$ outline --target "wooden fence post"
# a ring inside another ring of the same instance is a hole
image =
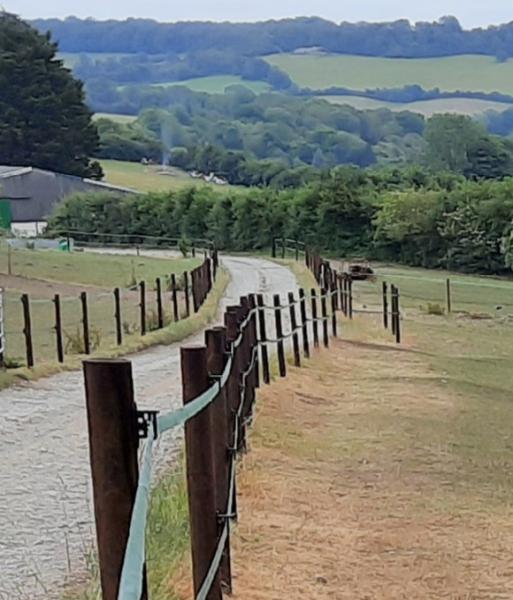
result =
[[[449,315],[452,311],[452,307],[451,288],[451,282],[449,278],[447,278],[446,283],[446,292],[447,308],[447,312]]]
[[[258,312],[259,318],[259,339],[261,343],[260,347],[262,363],[262,375],[264,383],[269,384],[270,382],[270,374],[268,354],[267,341],[266,320],[263,295],[258,293],[257,298],[257,304],[259,308]]]
[[[216,515],[226,515],[218,521],[219,534],[222,533],[225,522],[229,522],[229,517],[226,512],[228,506],[231,471],[231,460],[229,451],[230,443],[228,429],[230,425],[228,401],[226,387],[220,391],[213,407],[213,438],[215,469],[216,495]],[[205,332],[205,339],[207,350],[207,366],[209,374],[218,378],[222,375],[227,362],[226,349],[226,327],[216,327]],[[223,557],[220,567],[220,576],[223,589],[226,593],[231,594],[232,586],[230,551],[230,537],[228,536],[224,550]]]
[[[64,360],[64,351],[62,335],[62,328],[61,311],[60,296],[59,294],[55,294],[53,299],[55,312],[55,323],[56,345],[58,362],[63,364]]]
[[[186,318],[190,317],[190,294],[189,279],[189,275],[187,271],[185,271],[183,275],[184,283],[185,306],[186,314]]]
[[[236,415],[239,407],[240,399],[240,383],[239,378],[242,370],[241,365],[241,345],[236,349],[232,348],[233,354],[233,362],[231,374],[227,384],[229,407],[230,405],[231,424],[229,428],[230,442],[230,447],[233,452],[237,452],[243,445],[244,430],[241,421],[237,422]],[[225,313],[224,318],[227,334],[227,344],[230,345],[236,340],[239,334],[239,306],[232,305],[227,307]],[[236,426],[239,433],[238,440],[238,447],[234,448],[235,442],[235,437],[233,434]],[[236,505],[236,494],[233,500]]]
[[[391,301],[391,331],[393,336],[397,335],[396,334],[396,320],[395,315],[396,317],[395,304],[395,286],[393,283],[390,287]]]
[[[299,336],[297,330],[297,323],[295,305],[295,300],[293,292],[288,292],[288,298],[290,317],[293,346],[294,364],[297,368],[301,366],[300,352],[299,345]]]
[[[283,237],[281,241],[282,245],[282,259],[285,259],[286,255],[286,243],[284,238]]]
[[[299,242],[296,238],[295,243],[295,260],[298,261],[299,261]]]
[[[276,238],[273,237],[272,242],[272,247],[271,254],[272,258],[276,258]]]
[[[332,324],[332,333],[333,337],[337,337],[337,299],[336,297],[337,295],[336,280],[335,283],[332,282],[332,286],[329,293],[331,298]]]
[[[141,281],[139,285],[140,291],[140,305],[139,303],[140,311],[140,332],[141,336],[146,336],[146,286],[145,281]]]
[[[171,276],[171,292],[172,298],[173,316],[174,322],[180,321],[180,317],[178,307],[177,288],[176,277],[174,273]]]
[[[116,336],[116,341],[118,346],[122,345],[123,340],[122,327],[121,302],[120,288],[114,288],[115,314]]]
[[[254,311],[251,320],[251,350],[253,354],[254,348],[256,348],[255,363],[252,376],[254,388],[260,388],[260,373],[259,364],[258,341],[258,329],[257,324],[258,320],[257,299],[255,294],[250,294],[249,299],[249,306],[251,311]],[[253,399],[254,402],[255,397]]]
[[[318,322],[317,297],[317,292],[313,287],[311,290],[311,305],[312,321],[313,339],[314,347],[319,347]]]
[[[89,325],[88,304],[87,297],[87,292],[83,291],[80,295],[82,310],[83,337],[84,343],[84,353],[88,356],[91,352],[90,340]]]
[[[218,527],[216,513],[216,490],[214,454],[213,402],[185,424],[185,439],[188,497],[189,509],[194,591],[195,598],[202,585],[215,553],[218,537]],[[188,404],[208,388],[209,382],[207,363],[207,349],[203,346],[181,348],[181,361],[183,396],[184,405]],[[217,573],[208,596],[208,600],[222,600],[222,595],[219,575]]]
[[[322,320],[323,340],[324,346],[327,347],[329,346],[328,322],[327,305],[327,291],[323,288],[321,291],[321,306]]]
[[[134,400],[131,362],[124,360],[85,360],[84,367],[90,456],[101,584],[103,600],[117,600],[121,574],[129,532],[132,512],[138,481],[138,443],[137,410]],[[143,573],[143,599],[147,598],[145,573]]]
[[[277,343],[277,351],[279,367],[279,373],[281,377],[286,377],[286,365],[284,349],[283,338],[282,319],[281,312],[280,295],[276,294],[273,299],[274,303],[275,311],[275,323]]]
[[[348,280],[348,313],[349,319],[353,319],[353,281],[351,277],[349,277]]]
[[[162,293],[161,280],[158,276],[156,279],[156,294],[157,314],[158,328],[161,329],[164,327],[164,319],[162,299]]]
[[[21,301],[23,309],[24,327],[23,331],[25,339],[26,355],[27,365],[30,369],[34,367],[34,356],[33,349],[32,332],[31,321],[30,306],[30,302],[28,294],[23,294],[21,297]]]
[[[305,292],[303,288],[299,288],[300,307],[300,311],[302,327],[303,349],[305,358],[310,358],[310,353],[308,333],[308,325],[307,312]]]
[[[399,290],[396,286],[394,289],[395,295],[395,303],[394,303],[396,323],[395,331],[396,343],[399,344],[401,343],[401,330],[400,313]]]
[[[388,330],[388,286],[385,280],[382,284],[383,309],[383,320],[384,328]]]

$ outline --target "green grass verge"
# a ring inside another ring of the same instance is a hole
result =
[[[103,346],[90,357],[99,358],[115,358],[140,351],[156,345],[168,345],[184,339],[202,329],[215,319],[220,301],[229,282],[229,275],[224,269],[220,269],[218,276],[211,292],[198,313],[192,315],[188,318],[169,325],[163,329],[151,332],[145,336],[133,335],[126,338],[122,346],[108,345]],[[66,356],[66,362],[61,365],[56,362],[50,361],[37,365],[33,369],[23,368],[9,369],[0,373],[0,390],[20,381],[34,380],[64,371],[76,370],[80,368],[82,360],[87,357],[80,355]]]
[[[438,88],[444,91],[469,91],[498,92],[513,94],[513,59],[500,63],[494,57],[473,55],[422,59],[397,59],[343,55],[306,55],[278,54],[266,57],[269,63],[285,71],[298,86],[321,90],[334,86],[340,86],[360,90],[382,88],[393,88],[416,84],[426,89]]]

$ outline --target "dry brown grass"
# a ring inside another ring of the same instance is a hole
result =
[[[390,338],[372,339],[370,323],[346,328],[347,341],[337,341],[329,352],[321,351],[304,367],[260,393],[257,423],[251,437],[251,451],[245,458],[239,485],[240,523],[233,538],[235,598],[243,600],[302,599],[496,599],[513,597],[513,508],[503,488],[507,480],[487,479],[486,464],[473,463],[458,447],[473,442],[459,431],[472,408],[461,393],[445,383],[417,350],[413,336],[400,351],[388,343]],[[188,597],[186,584],[178,586],[180,598]]]

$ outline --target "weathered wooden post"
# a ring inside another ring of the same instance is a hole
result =
[[[257,298],[257,304],[259,308],[258,312],[259,318],[259,338],[261,343],[260,347],[262,366],[262,374],[263,380],[266,384],[270,384],[270,372],[268,354],[267,341],[266,320],[263,295],[258,293]]]
[[[188,318],[190,315],[190,294],[189,279],[189,275],[187,271],[185,271],[183,275],[184,283],[184,287],[185,307],[186,317]]]
[[[257,299],[255,294],[249,294],[249,306],[252,313],[250,329],[251,333],[251,350],[252,354],[255,353],[255,365],[253,369],[252,382],[254,388],[260,388],[260,371],[259,364],[258,341],[258,328],[257,326],[258,320]],[[255,399],[255,394],[253,394],[253,402]]]
[[[138,481],[138,442],[137,409],[134,400],[131,362],[124,360],[86,360],[84,366],[90,460],[91,466],[100,576],[103,600],[117,600],[121,575]],[[145,573],[143,573],[143,599],[147,598]]]
[[[313,338],[314,348],[319,346],[318,321],[317,298],[317,292],[313,287],[311,290],[311,304],[312,322]]]
[[[30,368],[34,368],[34,356],[33,349],[32,332],[31,321],[30,306],[30,302],[28,294],[24,294],[21,296],[21,300],[23,311],[24,325],[23,334],[24,332],[26,353],[27,366]]]
[[[120,289],[115,287],[114,291],[115,313],[116,341],[118,346],[122,345],[123,340],[122,325],[121,302]]]
[[[337,337],[337,294],[336,279],[335,282],[332,282],[332,286],[330,290],[331,303],[331,307],[332,319],[331,317],[332,325],[332,333],[333,337]]]
[[[177,286],[176,277],[174,273],[171,276],[171,293],[172,299],[173,317],[175,323],[180,320],[179,310],[178,309]],[[189,292],[187,290],[186,294]]]
[[[388,330],[388,287],[387,282],[384,281],[382,284],[382,288],[383,308],[383,320],[384,328]]]
[[[81,292],[80,297],[82,309],[83,340],[84,342],[84,353],[88,356],[91,352],[90,338],[89,329],[89,322],[88,307],[87,292],[83,291],[85,292]]]
[[[323,288],[321,291],[321,304],[322,320],[323,342],[325,347],[329,346],[328,320],[327,307],[327,291]]]
[[[391,298],[391,331],[393,336],[397,335],[396,334],[396,325],[397,325],[396,321],[395,298],[395,286],[393,283],[390,288]]]
[[[55,294],[53,299],[55,314],[55,323],[56,345],[58,362],[63,364],[64,360],[64,350],[62,334],[61,306],[60,301],[60,294]]]
[[[285,259],[286,255],[286,243],[285,238],[283,238],[281,239],[282,247],[282,259]]]
[[[308,325],[307,312],[305,290],[302,288],[299,289],[300,307],[301,321],[302,327],[303,349],[305,357],[308,358],[310,357],[309,339],[308,332]]]
[[[146,336],[146,285],[144,281],[141,281],[139,285],[140,291],[140,301],[139,305],[140,311],[140,332],[141,336]]]
[[[299,344],[299,337],[297,329],[298,328],[296,315],[294,294],[290,291],[288,294],[289,311],[291,324],[292,339],[293,345],[294,365],[297,367],[301,367],[301,362]]]
[[[156,296],[157,314],[158,328],[161,329],[164,327],[164,317],[162,299],[162,293],[161,280],[158,276],[156,279]]]
[[[275,310],[275,324],[277,344],[277,351],[279,367],[279,373],[281,377],[286,377],[286,365],[283,338],[282,320],[280,299],[280,295],[276,294],[273,299]]]
[[[451,282],[449,278],[447,278],[446,283],[446,294],[447,308],[447,312],[449,315],[452,311],[452,307],[451,288]]]
[[[349,319],[353,319],[353,281],[351,277],[349,275],[348,282],[348,313]]]
[[[226,514],[229,497],[229,489],[231,473],[231,457],[229,452],[230,442],[228,429],[229,425],[229,410],[227,392],[226,387],[221,389],[213,407],[213,438],[215,469],[216,495],[216,514],[225,516],[219,519],[218,528],[221,535],[225,522],[229,523],[230,516]],[[205,340],[207,348],[207,363],[208,373],[216,379],[221,378],[227,362],[226,347],[226,327],[216,327],[205,332]],[[230,594],[232,590],[230,551],[230,539],[228,535],[224,550],[223,557],[220,567],[220,575],[223,591]]]
[[[204,581],[215,553],[218,537],[218,526],[216,512],[216,488],[214,454],[214,406],[212,402],[208,406],[185,424],[185,442],[187,473],[187,480],[192,558],[194,595],[197,596]],[[202,345],[181,348],[181,361],[183,396],[184,406],[192,401],[209,387],[207,360],[207,349]],[[222,600],[222,595],[219,574],[216,574],[207,600]]]

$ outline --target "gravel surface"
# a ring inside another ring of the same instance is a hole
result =
[[[79,574],[84,571],[85,559],[94,541],[85,403],[82,372],[70,372],[0,392],[0,600],[28,599],[33,600],[59,598],[59,587],[70,573]],[[203,341],[202,332],[176,345],[155,347],[132,357],[137,402],[141,408],[171,409],[181,405],[179,350],[181,345]],[[222,261],[230,272],[232,279],[220,308],[237,303],[240,296],[252,292],[284,294],[298,287],[295,278],[288,269],[263,259],[240,257],[223,257]],[[180,443],[181,431],[176,431],[163,438],[157,451],[158,464],[171,461]]]

